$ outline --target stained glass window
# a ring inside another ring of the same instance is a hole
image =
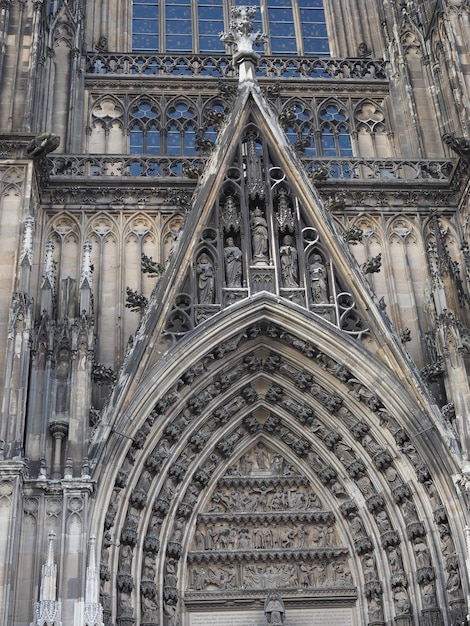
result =
[[[200,0],[196,3],[191,0],[133,0],[133,28],[132,43],[133,51],[149,53],[168,52],[173,54],[194,52],[209,53],[215,52],[221,54],[225,53],[225,46],[220,40],[219,33],[225,30],[224,21],[224,0]]]
[[[219,37],[220,33],[228,30],[228,18],[231,4],[230,0],[133,0],[133,24],[132,45],[134,51],[147,53],[168,52],[173,54],[194,52],[223,54],[226,50]],[[323,0],[259,0],[257,16],[254,25],[255,29],[268,34],[268,40],[265,46],[265,52],[274,55],[296,55],[329,56],[328,37]],[[236,0],[236,4],[254,6],[258,3],[248,3],[244,0]]]

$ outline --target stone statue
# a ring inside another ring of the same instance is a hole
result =
[[[283,286],[288,288],[293,287],[298,287],[298,270],[297,259],[298,255],[296,249],[293,245],[294,241],[291,235],[285,235],[283,239],[283,243],[280,249],[280,260],[282,280]]]
[[[241,287],[242,269],[242,254],[240,249],[236,246],[232,237],[228,237],[226,241],[226,246],[224,249],[225,264],[226,286],[230,288],[235,287]]]
[[[311,284],[311,291],[313,300],[315,304],[328,304],[327,281],[327,275],[325,266],[320,255],[317,254],[313,256],[313,261],[310,265],[309,268]]]
[[[196,270],[198,277],[198,300],[200,304],[212,304],[214,301],[214,268],[207,254],[203,253],[199,257]]]
[[[268,234],[267,223],[263,216],[261,209],[257,206],[251,214],[252,251],[254,263],[264,263],[267,261],[268,241]]]
[[[284,604],[280,595],[280,594],[272,592],[267,595],[265,602],[264,611],[266,618],[268,624],[279,626],[284,623],[284,615],[285,613]]]

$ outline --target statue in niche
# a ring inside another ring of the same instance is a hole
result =
[[[328,299],[327,274],[325,266],[320,255],[315,254],[309,268],[311,287],[311,292],[314,304],[328,304],[329,300]]]
[[[427,567],[431,567],[431,559],[428,548],[425,542],[421,538],[417,538],[414,544],[413,548],[415,553],[416,563],[417,568]]]
[[[278,454],[276,454],[273,458],[271,464],[271,470],[274,475],[278,476],[282,474],[284,460],[282,456]]]
[[[228,237],[226,240],[226,245],[224,249],[225,266],[226,286],[232,288],[241,287],[242,271],[242,251],[236,246],[232,237]]]
[[[249,453],[246,453],[240,460],[240,470],[243,476],[249,476],[251,473],[253,465],[253,462],[251,458]]]
[[[260,208],[257,206],[251,214],[252,251],[253,255],[253,260],[255,264],[258,263],[264,264],[267,262],[268,240],[268,232],[267,223]]]
[[[179,618],[177,603],[177,599],[169,598],[164,604],[164,613],[167,619],[168,626],[179,626],[180,621]]]
[[[406,590],[403,586],[399,585],[399,586],[395,588],[393,597],[395,606],[395,610],[397,615],[410,614],[411,610],[411,605],[410,601],[409,596]]]
[[[198,300],[200,304],[212,304],[214,301],[214,267],[206,253],[202,253],[198,259],[196,271],[198,276]]]
[[[142,602],[141,606],[142,612],[142,621],[145,623],[158,623],[158,605],[155,600],[150,597],[146,596],[142,596]]]
[[[280,259],[282,282],[283,286],[287,288],[293,288],[298,287],[298,265],[297,261],[298,255],[296,248],[294,246],[294,241],[292,235],[285,235],[280,249]]]
[[[267,623],[276,626],[280,626],[284,623],[284,619],[285,613],[284,604],[281,597],[279,593],[269,593],[265,601],[264,612],[266,617]]]
[[[256,462],[258,466],[258,469],[263,470],[269,468],[269,457],[266,449],[262,443],[258,443],[256,448],[255,455]]]
[[[461,593],[461,582],[460,573],[458,569],[450,571],[446,584],[446,588],[450,596],[454,598],[460,597]]]

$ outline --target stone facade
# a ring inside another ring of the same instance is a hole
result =
[[[255,12],[248,7],[226,8],[225,54],[138,54],[131,51],[132,2],[120,0],[0,0],[0,333],[2,404],[0,427],[0,626],[154,626],[339,624],[343,626],[455,626],[467,623],[469,588],[470,387],[470,288],[469,206],[470,156],[469,0],[385,2],[324,0],[332,57],[273,56],[259,52],[265,38],[254,27]]]

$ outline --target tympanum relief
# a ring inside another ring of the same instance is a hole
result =
[[[191,597],[216,594],[243,595],[265,589],[297,589],[301,587],[319,591],[329,589],[329,595],[355,594],[353,579],[350,569],[348,548],[342,544],[336,529],[335,516],[327,509],[307,478],[285,460],[283,455],[259,441],[232,465],[220,480],[203,512],[199,513],[188,556],[187,594]]]

